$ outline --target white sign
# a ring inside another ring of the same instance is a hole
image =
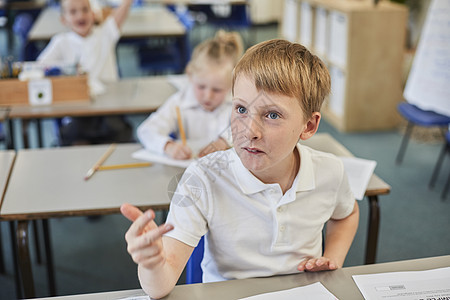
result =
[[[52,83],[50,79],[40,79],[36,80],[30,80],[28,83],[28,91],[29,101],[30,105],[48,105],[52,103]]]

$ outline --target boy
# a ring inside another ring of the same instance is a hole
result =
[[[233,107],[231,121],[234,148],[209,155],[192,164],[186,171],[172,200],[167,223],[158,227],[153,221],[154,211],[141,212],[130,204],[124,204],[120,210],[126,217],[134,221],[125,236],[128,243],[128,251],[137,264],[141,286],[153,298],[163,297],[172,290],[190,255],[201,237],[205,234],[205,250],[202,265],[204,282],[242,278],[268,276],[306,271],[332,270],[342,266],[357,229],[359,217],[358,206],[350,190],[341,161],[332,155],[314,150],[297,142],[311,137],[317,131],[321,116],[319,111],[325,97],[330,92],[330,76],[324,64],[301,45],[282,40],[271,40],[254,46],[246,52],[235,68],[233,78]],[[322,229],[327,222],[325,249],[322,249]]]
[[[38,58],[39,61],[49,65],[53,64],[78,65],[81,70],[88,73],[91,94],[95,95],[104,92],[104,84],[117,81],[119,79],[116,61],[115,48],[120,37],[120,29],[127,17],[128,12],[133,0],[124,0],[118,8],[99,26],[94,26],[95,20],[94,13],[91,8],[89,0],[61,0],[61,22],[68,27],[71,31],[58,34],[54,36]],[[90,143],[107,142],[111,139],[120,142],[129,140],[131,135],[131,127],[120,117],[101,118],[95,117],[93,118],[74,118],[61,132],[64,144],[70,144],[80,140]]]

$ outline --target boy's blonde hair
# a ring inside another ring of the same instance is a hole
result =
[[[254,81],[255,87],[260,91],[294,97],[298,100],[304,112],[304,116],[307,120],[312,116],[313,112],[320,112],[321,107],[325,98],[330,92],[331,81],[328,69],[318,57],[312,54],[302,45],[279,39],[274,39],[257,44],[247,50],[234,69],[232,81],[232,90],[234,93],[234,86],[236,78],[241,75],[247,76]]]
[[[236,32],[226,32],[223,30],[219,30],[214,37],[204,41],[195,47],[191,58],[186,67],[186,72],[189,73],[195,72],[203,69],[205,65],[212,65],[210,64],[220,65],[224,63],[231,63],[231,67],[234,67],[243,53],[243,43],[240,34]]]

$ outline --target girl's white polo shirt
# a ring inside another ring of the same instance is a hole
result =
[[[301,158],[300,168],[292,187],[283,195],[279,184],[265,184],[254,176],[244,167],[234,149],[212,153],[192,164],[185,172],[172,199],[167,222],[174,225],[175,229],[166,234],[191,246],[196,246],[201,236],[205,235],[205,251],[202,263],[203,275],[203,282],[207,282],[241,278],[270,276],[280,274],[296,273],[298,264],[306,257],[320,257],[322,253],[322,230],[324,225],[330,218],[337,219],[345,218],[352,212],[355,200],[349,186],[342,162],[331,154],[320,152],[298,144],[298,148]]]

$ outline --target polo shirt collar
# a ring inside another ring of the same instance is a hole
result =
[[[238,178],[237,182],[239,186],[244,194],[254,194],[273,187],[274,186],[279,184],[265,184],[252,174],[242,163],[234,148],[232,148],[230,158],[232,169],[236,178]],[[297,144],[297,148],[300,154],[301,160],[300,168],[293,185],[296,186],[296,192],[312,190],[315,186],[313,164],[311,156],[309,151],[299,144]]]

